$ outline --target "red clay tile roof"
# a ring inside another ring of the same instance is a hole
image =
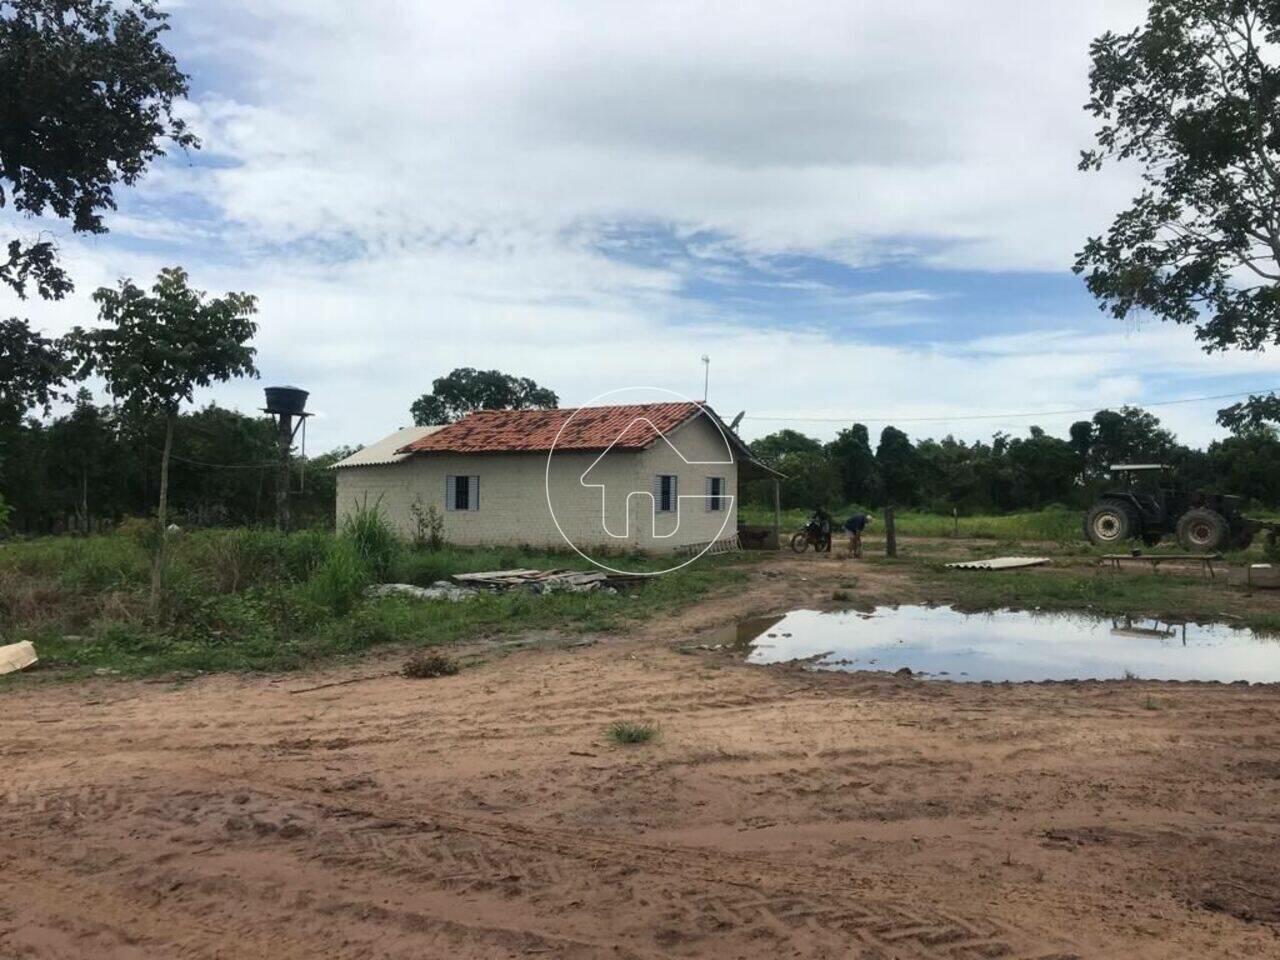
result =
[[[697,404],[684,402],[624,405],[544,410],[502,411],[477,411],[402,448],[403,452],[491,453],[549,451],[554,443],[557,450],[603,450],[616,442],[615,449],[638,450],[648,446],[658,438],[658,432],[667,433],[701,411]]]

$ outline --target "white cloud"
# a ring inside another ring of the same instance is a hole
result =
[[[679,295],[692,280],[723,282],[747,297],[760,284],[824,296],[823,284],[776,267],[777,254],[802,253],[862,266],[885,262],[981,270],[1065,270],[1085,234],[1100,229],[1133,188],[1128,175],[1080,175],[1073,166],[1094,125],[1084,113],[1088,40],[1137,20],[1141,0],[1046,4],[1022,0],[758,3],[662,2],[626,5],[582,2],[350,3],[345,0],[228,0],[176,9],[178,54],[196,75],[191,117],[206,143],[195,163],[173,157],[127,196],[112,239],[64,241],[82,295],[72,303],[31,307],[36,320],[52,330],[88,320],[87,291],[124,273],[141,280],[179,256],[206,290],[246,289],[261,296],[260,366],[267,381],[298,383],[312,390],[312,445],[367,441],[406,421],[409,402],[453,366],[499,367],[556,388],[568,403],[635,382],[700,392],[702,352],[713,355],[711,402],[723,408],[797,415],[931,416],[1086,406],[1154,397],[1160,375],[1280,379],[1270,358],[1204,358],[1183,328],[1007,337],[933,345],[917,308],[937,310],[940,293],[897,283],[829,296],[848,307],[851,337],[789,314],[787,329],[746,326],[728,299],[716,304]],[[634,226],[657,225],[690,242],[683,254],[644,257]],[[218,399],[256,409],[260,383],[218,389]],[[1025,427],[1026,422],[955,424],[966,437]],[[877,341],[872,332],[914,324],[915,343]],[[1208,436],[1210,416],[1185,419],[1186,440]],[[750,434],[773,426],[748,420]]]

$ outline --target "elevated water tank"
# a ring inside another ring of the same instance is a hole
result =
[[[309,392],[292,386],[265,387],[266,407],[267,412],[276,415],[298,416],[304,413]]]

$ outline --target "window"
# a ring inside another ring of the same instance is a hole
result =
[[[678,500],[677,479],[676,475],[658,475],[654,478],[653,489],[653,495],[655,512],[676,512]]]
[[[707,477],[705,495],[706,511],[711,512],[719,512],[725,509],[724,499],[725,495],[725,479],[721,477]]]
[[[479,476],[449,475],[446,479],[445,504],[447,511],[475,511],[479,509]]]

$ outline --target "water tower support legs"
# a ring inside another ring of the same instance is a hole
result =
[[[278,531],[287,532],[290,527],[289,492],[290,486],[290,454],[293,438],[292,416],[280,413],[277,418],[278,431],[277,436],[279,457],[276,487],[276,524]]]

